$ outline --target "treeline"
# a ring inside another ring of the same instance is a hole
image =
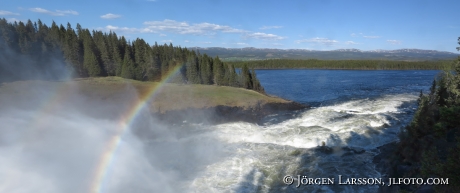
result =
[[[433,177],[448,179],[449,185],[442,185],[434,186],[435,192],[460,192],[460,57],[454,69],[449,71],[446,71],[434,80],[429,93],[425,94],[421,93],[418,101],[419,105],[418,109],[412,121],[401,133],[399,146],[396,151],[393,161],[394,177],[424,178]],[[412,192],[419,188],[417,185],[413,184],[401,188]]]
[[[295,59],[271,59],[267,60],[260,60],[240,62],[229,62],[238,68],[246,65],[252,68],[259,69],[285,69],[289,68],[294,69],[300,68],[315,69],[350,69],[373,70],[407,70],[411,69],[426,70],[437,70],[450,69],[453,65],[452,61],[401,61],[379,60],[327,60],[309,59],[305,60]]]
[[[213,58],[204,54],[169,44],[159,45],[155,42],[152,46],[138,38],[131,42],[113,32],[106,33],[99,31],[84,29],[77,23],[75,30],[68,22],[66,27],[54,23],[49,27],[40,21],[32,22],[29,19],[26,23],[20,22],[9,23],[4,17],[0,22],[0,82],[33,79],[58,79],[66,75],[66,70],[74,77],[119,76],[125,78],[146,81],[159,81],[167,77],[171,70],[180,68],[180,73],[171,78],[170,82],[196,84],[213,84],[226,86],[241,87],[262,92],[264,91],[254,71],[246,67],[240,73],[236,73],[234,65],[223,63],[217,56]]]

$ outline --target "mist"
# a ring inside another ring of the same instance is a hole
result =
[[[126,131],[120,132],[121,120],[133,103],[139,100],[136,90],[128,84],[124,89],[109,97],[81,93],[81,86],[78,81],[40,81],[44,79],[52,79],[54,73],[67,75],[66,80],[71,80],[67,70],[51,72],[53,73],[36,74],[31,78],[25,73],[10,75],[20,80],[39,79],[32,81],[3,82],[0,87],[0,180],[0,192],[42,192],[46,193],[79,192],[179,192],[187,189],[199,171],[209,164],[224,157],[218,141],[198,135],[189,136],[193,126],[189,125],[173,125],[164,124],[152,115],[148,108],[144,107]],[[121,136],[121,141],[114,152],[113,159],[107,162],[108,166],[104,170],[103,156],[108,153],[108,145],[115,136]],[[64,66],[57,63],[56,66]]]

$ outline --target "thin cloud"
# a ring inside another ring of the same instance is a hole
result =
[[[226,25],[222,25],[204,22],[202,23],[196,23],[180,22],[173,20],[166,19],[161,21],[147,21],[143,23],[145,27],[139,28],[133,28],[121,27],[109,25],[105,27],[106,30],[117,31],[129,33],[172,33],[186,35],[211,36],[220,33],[226,33],[241,34],[243,38],[247,39],[247,38],[267,40],[281,40],[287,38],[277,35],[258,32],[252,32],[247,30],[235,28]]]
[[[401,44],[401,41],[397,40],[386,40],[387,42],[393,45],[397,45]]]
[[[187,40],[184,40],[185,43],[189,43],[191,41]]]
[[[205,35],[213,35],[217,32],[230,33],[242,33],[247,31],[243,30],[230,27],[230,26],[214,24],[205,22],[203,23],[190,24],[186,22],[180,22],[173,20],[166,19],[162,21],[150,21],[144,22],[145,28],[153,32],[168,32],[182,34]]]
[[[353,37],[363,36],[363,33],[351,33],[350,36]]]
[[[246,46],[249,45],[249,44],[241,42],[237,42],[239,43],[234,43],[234,44],[242,46]]]
[[[258,29],[264,30],[269,29],[278,29],[284,27],[282,26],[264,26]]]
[[[18,13],[14,13],[9,11],[1,10],[0,11],[0,15],[21,15]]]
[[[287,38],[285,37],[284,37],[272,34],[269,34],[258,32],[254,33],[250,33],[245,35],[244,38],[262,39],[265,40],[281,40]]]
[[[381,36],[363,36],[364,38],[373,39],[381,38]]]
[[[159,34],[160,37],[164,37],[168,35],[165,34]]]
[[[36,7],[38,8],[30,8],[29,10],[33,12],[39,13],[46,14],[54,16],[59,16],[74,15],[78,15],[79,13],[75,11],[71,10],[57,10],[53,12],[45,9],[41,8]]]
[[[353,45],[360,44],[353,41],[346,41],[345,44],[349,45]]]
[[[121,27],[109,25],[108,24],[105,28],[106,30],[111,31],[117,31],[127,33],[146,33],[151,32],[147,29],[143,28],[144,29],[135,28]]]
[[[115,14],[110,13],[100,16],[102,19],[114,19],[119,18],[122,16],[120,15]]]
[[[339,41],[326,38],[321,38],[317,37],[315,38],[299,40],[294,41],[297,43],[311,43],[324,45],[329,46],[331,46],[335,44],[339,43]]]
[[[173,42],[173,40],[163,40],[160,42]]]

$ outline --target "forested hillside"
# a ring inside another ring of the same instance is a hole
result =
[[[146,81],[160,81],[167,77],[173,69],[180,68],[180,72],[170,79],[170,82],[196,84],[213,84],[227,86],[242,87],[262,92],[263,89],[256,77],[255,72],[245,68],[240,73],[236,72],[234,66],[222,62],[217,56],[213,58],[204,54],[169,44],[160,45],[156,44],[150,45],[142,39],[136,39],[132,41],[126,40],[124,36],[119,36],[114,32],[105,33],[101,31],[90,30],[82,28],[78,23],[74,30],[68,22],[66,27],[53,22],[50,27],[40,21],[34,22],[29,20],[25,23],[21,22],[8,23],[3,17],[0,21],[0,82],[33,79],[58,79],[64,76],[83,77],[117,76],[125,78]]]
[[[254,47],[238,48],[206,47],[207,48],[197,47],[191,47],[190,49],[198,50],[211,56],[220,56],[223,61],[247,61],[273,59],[300,59],[305,60],[309,59],[332,60],[382,60],[405,61],[445,60],[451,60],[457,57],[456,53],[432,50],[410,49],[386,50],[371,50],[367,51],[356,49],[346,49],[330,50],[326,51],[322,50],[292,49],[255,48]]]
[[[262,69],[272,69],[295,68],[325,69],[353,69],[376,70],[401,69],[401,70],[412,69],[420,69],[424,70],[433,69],[441,70],[446,69],[450,69],[453,65],[452,60],[430,61],[402,61],[380,60],[324,60],[310,59],[306,60],[292,59],[271,59],[267,60],[248,61],[242,62],[228,62],[238,68],[246,65],[251,68]]]
[[[433,81],[430,93],[420,95],[419,106],[411,124],[404,129],[401,134],[399,147],[397,148],[393,164],[394,172],[393,176],[398,177],[422,177],[426,178],[430,177],[449,178],[449,185],[435,186],[436,192],[460,192],[460,57],[456,62],[456,67],[452,70],[446,71]],[[416,185],[410,185],[402,188],[413,191],[418,188]]]

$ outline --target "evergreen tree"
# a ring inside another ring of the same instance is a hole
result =
[[[188,56],[186,64],[186,69],[187,79],[188,83],[195,84],[201,84],[201,80],[199,71],[198,60],[196,55],[195,52],[191,51],[193,52]]]
[[[84,51],[83,58],[83,65],[86,70],[87,71],[89,76],[99,76],[103,74],[99,61],[98,56],[99,56],[97,51],[96,53],[96,47],[94,43],[90,33],[86,28],[83,32],[83,47]]]
[[[252,76],[247,65],[244,65],[242,69],[242,73],[241,71],[242,77],[242,84],[243,88],[250,89],[254,88],[253,87]]]
[[[174,82],[181,83],[186,80],[193,84],[212,84],[228,86],[243,86],[260,90],[258,81],[253,70],[252,74],[248,69],[240,74],[236,73],[234,65],[224,64],[218,57],[214,59],[205,54],[179,47],[174,47],[172,43],[161,45],[155,44],[151,47],[142,39],[137,39],[131,43],[122,36],[118,37],[115,32],[104,33],[100,31],[91,31],[83,28],[77,23],[75,31],[68,22],[66,27],[57,24],[53,21],[51,27],[45,26],[40,19],[35,23],[29,20],[25,23],[21,22],[8,23],[4,18],[0,20],[0,56],[4,59],[0,61],[0,81],[15,80],[19,77],[30,77],[34,74],[47,73],[47,71],[54,68],[53,63],[61,63],[72,69],[75,77],[100,76],[119,76],[139,80],[158,81],[169,76],[171,70],[180,67],[180,72],[170,79]],[[22,63],[20,57],[15,58],[5,54],[10,52],[14,54],[20,54],[34,62]],[[19,72],[20,76],[9,78],[5,78],[11,70]]]
[[[257,91],[258,92],[264,93],[265,92],[263,88],[260,83],[260,82],[257,78],[254,68],[252,70],[251,77],[252,75],[252,80],[253,90]]]
[[[233,65],[229,65],[229,71],[230,75],[229,80],[229,86],[235,87],[239,87],[238,79],[237,74]]]
[[[115,66],[112,57],[112,52],[109,51],[109,47],[107,37],[107,35],[102,33],[101,31],[93,31],[93,36],[94,42],[98,51],[99,51],[100,59],[100,63],[103,70],[108,76],[112,76],[115,75]]]
[[[209,84],[207,85],[213,84],[213,77],[212,58],[208,57],[205,53],[201,58],[200,63],[201,69],[200,67],[201,73],[201,77],[204,85],[205,84]]]
[[[124,59],[122,66],[121,73],[121,77],[131,79],[135,78],[134,77],[134,61],[133,57],[131,53],[132,52],[130,47],[128,45],[125,50],[125,54]]]
[[[217,85],[225,85],[225,69],[223,63],[219,58],[217,55],[216,57],[213,61],[213,65],[214,81]]]

